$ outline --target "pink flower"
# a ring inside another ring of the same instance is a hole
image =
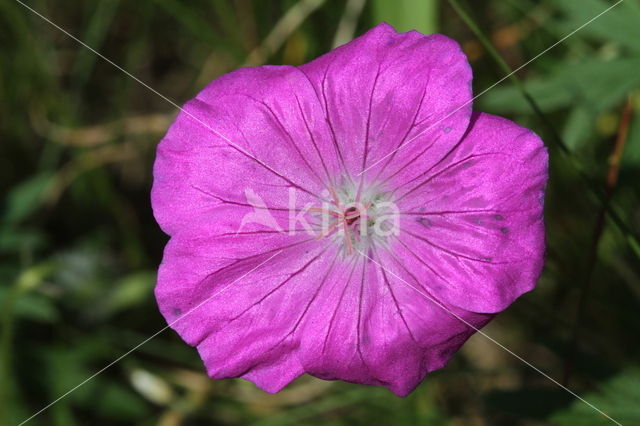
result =
[[[543,264],[544,238],[542,203],[547,173],[547,154],[540,139],[532,132],[500,117],[471,111],[471,69],[459,46],[446,36],[400,33],[383,23],[353,41],[303,66],[268,66],[240,69],[216,79],[186,105],[158,147],[154,170],[153,209],[161,228],[171,236],[159,272],[156,295],[162,315],[187,343],[197,347],[211,378],[243,377],[268,392],[276,392],[303,373],[326,379],[385,386],[400,396],[409,394],[430,371],[443,367],[469,336],[477,329],[535,285]]]

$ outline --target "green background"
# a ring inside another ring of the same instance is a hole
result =
[[[13,0],[0,1],[0,425],[17,425],[167,325],[157,311],[152,292],[157,268],[166,239],[153,220],[148,198],[155,147],[176,114],[176,108]],[[475,109],[504,115],[540,133],[551,151],[551,174],[546,207],[548,251],[544,273],[536,290],[522,297],[485,329],[490,336],[576,392],[624,425],[640,425],[640,202],[640,2],[627,0],[475,100]],[[244,65],[305,63],[384,20],[401,29],[443,33],[460,41],[474,68],[474,91],[478,94],[613,4],[605,0],[342,1],[71,0],[29,1],[29,5],[179,105],[191,98],[211,79]],[[614,424],[481,335],[474,336],[443,370],[434,373],[408,398],[397,398],[385,389],[301,378],[276,395],[266,395],[244,380],[212,381],[204,374],[197,352],[166,330],[28,422],[34,425],[189,425],[284,424],[577,425]]]

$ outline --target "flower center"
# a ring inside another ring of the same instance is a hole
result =
[[[398,209],[389,196],[380,186],[371,184],[360,187],[350,182],[337,187],[330,187],[328,191],[332,203],[324,203],[322,208],[313,207],[310,211],[316,212],[316,216],[320,221],[320,231],[316,238],[328,238],[340,245],[345,254],[351,254],[368,249],[371,245],[387,246],[389,238],[398,234],[399,220]]]
[[[346,209],[344,213],[345,221],[348,226],[353,224],[353,223],[357,221],[360,216],[360,213],[358,209],[354,207],[350,207]]]

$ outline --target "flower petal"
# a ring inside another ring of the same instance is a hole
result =
[[[347,170],[356,175],[371,167],[366,174],[368,180],[384,180],[388,178],[400,181],[428,167],[452,148],[465,132],[471,113],[471,69],[463,52],[455,41],[438,34],[426,36],[416,32],[398,33],[388,24],[383,23],[354,40],[300,67],[312,83],[324,107],[328,122]]]
[[[408,268],[424,278],[425,283],[437,296],[454,305],[475,312],[498,312],[504,309],[518,297],[534,287],[542,268],[544,249],[543,194],[547,178],[547,154],[541,139],[532,132],[508,120],[487,114],[477,113],[473,118],[468,132],[454,151],[435,168],[417,179],[407,182],[395,191],[402,216],[401,224],[402,236],[392,250],[407,261]]]
[[[285,66],[269,66],[237,70],[214,81],[193,100],[188,102],[158,147],[154,171],[154,182],[152,200],[155,216],[162,228],[170,235],[175,233],[183,226],[194,221],[211,221],[209,211],[220,204],[247,204],[246,190],[250,190],[263,200],[267,207],[287,208],[288,188],[295,190],[297,206],[303,206],[311,202],[319,203],[330,179],[339,175],[339,165],[320,104],[310,83],[297,68]]]
[[[307,236],[294,237],[281,233],[258,235],[233,235],[221,234],[214,230],[195,230],[173,236],[166,248],[163,261],[159,270],[158,283],[155,292],[160,309],[169,324],[189,344],[197,347],[210,376],[217,379],[239,377],[249,379],[268,392],[275,392],[304,372],[295,355],[298,344],[297,325],[309,309],[317,284],[317,277],[322,276],[331,267],[326,258],[336,255],[335,248]]]
[[[305,371],[317,377],[330,380],[337,379],[363,384],[386,386],[399,396],[406,396],[422,381],[427,373],[444,366],[454,353],[475,330],[449,312],[453,312],[478,329],[489,321],[491,316],[471,313],[446,305],[439,306],[424,296],[426,291],[412,274],[389,253],[381,250],[379,254],[370,253],[371,259],[358,256],[351,265],[345,265],[320,293],[318,307],[307,315],[301,336],[300,359]]]
[[[546,152],[537,136],[509,121],[485,114],[471,114],[471,69],[457,43],[441,35],[425,36],[416,32],[399,34],[383,23],[361,37],[301,67],[271,66],[237,70],[214,81],[185,106],[158,148],[152,195],[154,215],[171,238],[160,267],[156,295],[162,314],[186,342],[197,347],[211,378],[243,377],[268,392],[276,392],[304,372],[323,378],[386,386],[399,395],[409,394],[429,372],[442,367],[469,336],[525,291],[532,289],[540,272],[544,247],[541,198],[546,180]],[[371,244],[366,257],[348,255],[335,237],[318,240],[289,216],[313,205],[315,220],[330,187],[334,196],[352,197],[353,186],[339,184],[358,178],[376,191],[393,190],[380,196],[396,201],[401,212],[400,235],[389,243]]]

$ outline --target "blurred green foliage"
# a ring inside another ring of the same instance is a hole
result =
[[[584,395],[589,401],[604,410],[622,424],[627,425],[637,424],[640,417],[640,385],[640,371],[634,368],[623,372],[602,385],[601,393],[595,393]],[[557,423],[569,426],[595,426],[612,424],[603,416],[593,416],[593,410],[585,404],[576,400],[570,407],[557,413],[553,418]]]
[[[4,0],[0,10],[0,424],[18,424],[165,326],[152,298],[155,273],[166,239],[152,219],[148,197],[154,148],[177,112],[172,106],[17,3]],[[516,74],[545,117],[534,112],[517,87],[507,81],[477,98],[474,108],[507,116],[550,139],[546,118],[570,149],[568,157],[550,145],[551,175],[547,199],[548,256],[540,284],[487,327],[486,332],[558,380],[569,363],[571,388],[624,424],[640,424],[640,340],[640,261],[627,242],[640,228],[640,1],[627,0]],[[609,421],[481,336],[474,336],[446,368],[433,374],[410,396],[401,400],[382,389],[301,378],[278,395],[265,395],[243,380],[212,381],[206,377],[195,350],[185,345],[172,331],[165,331],[28,422],[35,425],[323,424],[604,425]],[[502,69],[446,1],[299,1],[217,0],[63,1],[39,0],[28,4],[178,104],[190,99],[209,81],[244,64],[305,62],[385,19],[403,30],[439,31],[459,40],[472,62],[477,94],[504,76]],[[614,3],[603,0],[487,0],[459,2],[513,70]],[[625,100],[630,99],[633,113],[611,202],[626,226],[625,231],[607,221],[596,245],[595,222],[604,207],[588,186],[605,188]],[[585,306],[577,331],[574,322],[579,302]],[[294,25],[279,25],[286,14],[296,17]],[[572,340],[577,340],[575,357],[570,356]],[[588,185],[575,167],[587,174]]]

